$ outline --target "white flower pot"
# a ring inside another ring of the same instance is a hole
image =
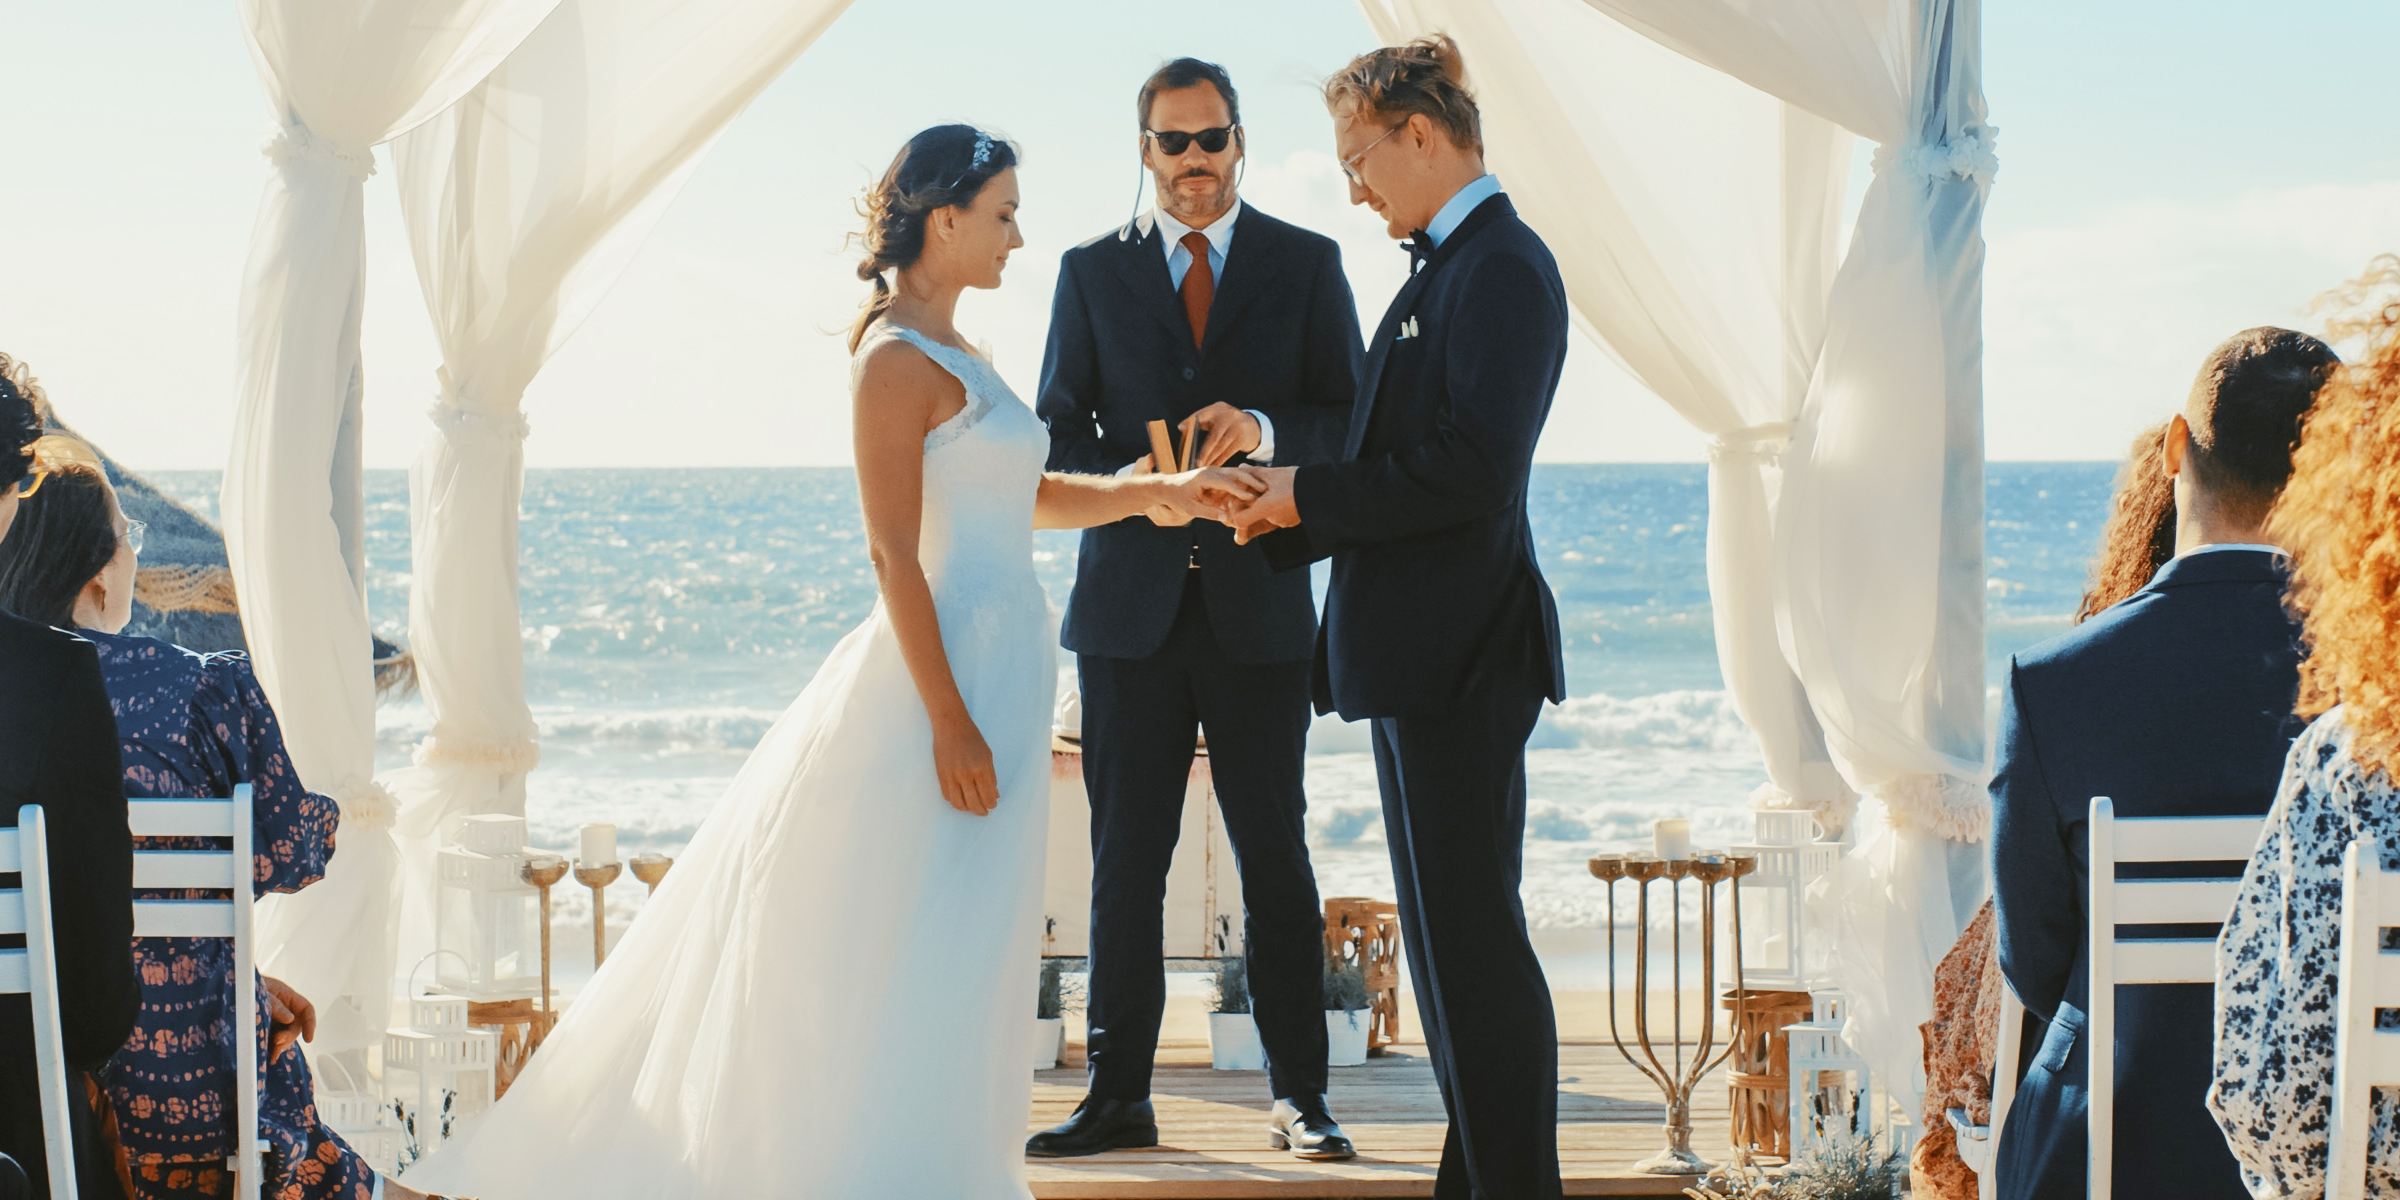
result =
[[[1034,1023],[1032,1066],[1035,1071],[1052,1069],[1059,1065],[1063,1054],[1065,1033],[1063,1018],[1035,1018]]]
[[[1328,1066],[1363,1066],[1367,1058],[1371,1009],[1355,1010],[1329,1010],[1325,1012],[1328,1038]]]
[[[1213,1068],[1219,1070],[1263,1070],[1266,1064],[1265,1053],[1252,1015],[1248,1013],[1208,1013]]]

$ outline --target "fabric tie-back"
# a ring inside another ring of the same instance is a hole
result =
[[[256,671],[275,706],[302,781],[341,805],[340,849],[323,880],[298,894],[262,898],[257,917],[260,966],[313,998],[321,1015],[316,1049],[361,1049],[379,1039],[388,1019],[390,956],[384,940],[392,877],[391,796],[374,780],[373,649],[365,603],[359,335],[363,304],[363,183],[373,171],[372,147],[454,103],[529,33],[558,0],[238,0],[236,10],[276,121],[264,147],[271,166],[245,266],[237,320],[235,429],[221,496],[229,565]],[[343,937],[295,940],[325,925],[340,926]]]
[[[1987,826],[1982,665],[1980,213],[1995,162],[1983,117],[1976,0],[1485,0],[1361,0],[1386,42],[1440,29],[1459,39],[1484,113],[1490,163],[1559,259],[1579,323],[1630,372],[1711,438],[1710,580],[1720,665],[1737,708],[1759,739],[1771,781],[1754,798],[1761,806],[1805,806],[1842,825],[1861,791],[1873,798],[1851,826],[1860,844],[1813,908],[1836,938],[1835,979],[1852,997],[1851,1039],[1912,1111],[1921,1070],[1912,1031],[1931,1015],[1931,971],[1982,894],[1977,840]],[[1887,147],[1837,271],[1837,208],[1850,147],[1845,129]]]

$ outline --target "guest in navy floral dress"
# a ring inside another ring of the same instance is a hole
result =
[[[128,796],[147,798],[224,797],[240,782],[253,785],[256,893],[294,892],[320,879],[334,850],[338,811],[334,801],[306,790],[296,776],[273,712],[243,653],[198,654],[159,640],[117,635],[129,619],[139,530],[124,519],[104,478],[95,470],[62,472],[23,505],[17,530],[0,548],[0,606],[28,619],[74,627],[95,645],[117,720]],[[231,1195],[225,1160],[233,1148],[232,1043],[233,958],[229,944],[218,939],[136,938],[133,946],[143,1005],[133,1032],[103,1073],[136,1200]],[[265,1076],[259,1096],[259,1135],[269,1143],[263,1194],[276,1200],[369,1200],[377,1191],[373,1170],[317,1119],[309,1068],[295,1041],[314,1032],[314,1012],[306,1000],[276,980],[260,976],[256,1035]],[[226,839],[142,839],[141,849],[227,849]],[[153,890],[144,898],[193,898],[205,892]]]

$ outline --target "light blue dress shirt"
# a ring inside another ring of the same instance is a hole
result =
[[[1436,246],[1440,245],[1464,220],[1479,205],[1502,190],[1500,182],[1495,175],[1487,173],[1463,187],[1449,199],[1425,228]]]

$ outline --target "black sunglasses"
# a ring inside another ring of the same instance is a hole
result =
[[[1194,132],[1145,130],[1145,134],[1156,142],[1161,152],[1170,157],[1183,155],[1195,140],[1204,152],[1214,154],[1224,151],[1234,136],[1236,127],[1229,125]]]

